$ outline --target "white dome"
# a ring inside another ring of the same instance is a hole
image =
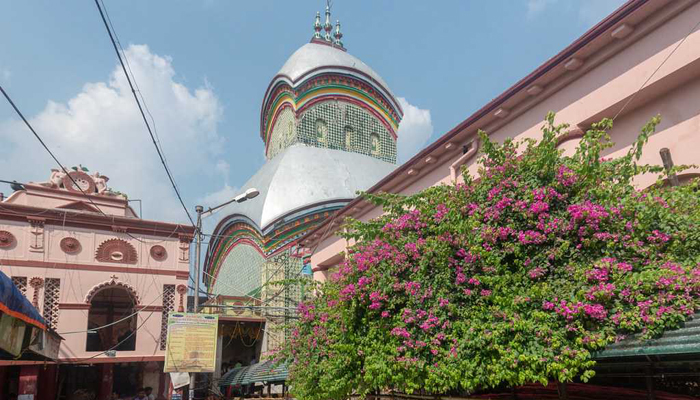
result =
[[[387,98],[399,111],[401,109],[385,81],[369,66],[354,56],[345,51],[329,45],[311,42],[306,44],[293,53],[274,77],[265,96],[266,101],[270,90],[279,79],[287,81],[293,87],[297,87],[301,82],[321,73],[334,72],[355,76],[369,83],[384,94]]]
[[[306,74],[316,69],[323,68],[343,67],[358,70],[376,81],[386,89],[388,87],[382,78],[366,64],[354,56],[340,49],[328,45],[315,43],[308,43],[303,46],[293,53],[280,70],[277,75],[285,75],[295,83]]]
[[[358,191],[366,190],[395,169],[396,165],[360,154],[325,148],[318,148],[297,144],[290,147],[269,161],[243,186],[242,190],[253,188],[259,189],[259,196],[243,203],[233,203],[218,211],[218,223],[232,215],[244,215],[257,225],[258,229],[265,231],[273,222],[298,210],[316,204],[337,201],[343,203],[355,198]]]

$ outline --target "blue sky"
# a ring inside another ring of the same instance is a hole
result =
[[[104,0],[146,102],[154,117],[165,153],[191,212],[197,202],[213,204],[230,198],[265,161],[259,133],[259,109],[266,86],[291,53],[310,40],[314,15],[325,6],[324,0],[282,1],[170,1]],[[363,60],[382,76],[409,110],[400,132],[405,136],[401,158],[405,159],[447,131],[566,46],[621,4],[622,0],[524,0],[480,1],[334,0],[333,19],[341,19],[347,51]],[[62,161],[70,166],[81,163],[110,177],[110,187],[144,200],[144,218],[185,222],[185,216],[177,204],[125,81],[94,3],[90,1],[17,1],[0,3],[0,82]],[[21,125],[4,100],[0,105],[0,179],[35,181],[47,180],[53,162]],[[9,192],[9,187],[0,186],[0,191]]]

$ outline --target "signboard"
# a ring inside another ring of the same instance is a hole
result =
[[[22,321],[7,314],[3,313],[0,319],[0,348],[13,355],[18,357],[20,355],[25,336],[26,324]]]
[[[216,367],[218,323],[218,315],[186,313],[170,313],[168,319],[168,328],[164,372],[214,372]]]
[[[171,379],[171,383],[173,387],[173,389],[178,389],[182,387],[186,386],[190,384],[190,377],[189,373],[179,373],[171,372],[170,375]]]

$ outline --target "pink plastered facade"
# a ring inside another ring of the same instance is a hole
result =
[[[603,118],[615,118],[611,136],[616,145],[607,152],[606,157],[615,157],[625,154],[645,123],[658,114],[662,121],[646,147],[641,162],[661,165],[660,149],[669,148],[674,164],[700,164],[700,31],[696,25],[700,18],[700,1],[633,1],[625,4],[565,49],[451,130],[374,186],[368,192],[388,192],[409,195],[431,186],[460,182],[462,167],[473,175],[477,173],[478,145],[477,129],[483,129],[492,140],[500,142],[507,138],[538,138],[547,112],[555,111],[557,123],[570,124],[570,139],[561,142],[560,146],[566,153],[574,150],[582,132]],[[330,271],[343,260],[342,252],[351,244],[338,236],[339,222],[349,216],[367,221],[381,214],[381,210],[357,198],[338,212],[335,217],[304,237],[301,243],[312,251],[311,262],[316,280],[327,280]],[[651,185],[657,180],[657,175],[641,176],[636,183],[641,188]],[[700,174],[698,168],[691,168],[679,177],[682,181]]]
[[[43,315],[49,327],[63,337],[59,352],[57,364],[94,364],[99,371],[94,392],[109,395],[114,388],[113,365],[128,363],[138,371],[139,385],[154,387],[154,393],[163,397],[167,378],[162,372],[164,357],[165,324],[168,311],[178,311],[186,300],[190,245],[194,232],[194,227],[140,219],[129,205],[125,196],[100,186],[100,176],[76,171],[71,173],[86,194],[82,192],[69,180],[51,178],[48,182],[22,184],[22,188],[0,202],[0,235],[7,239],[0,244],[0,270],[11,278]],[[24,370],[34,365],[31,361],[0,360],[0,368],[19,366]],[[128,303],[128,307],[116,314],[109,303],[112,299]],[[114,326],[119,329],[99,328],[133,314],[133,318]],[[51,397],[51,389],[42,389],[40,384],[38,398]],[[113,352],[104,352],[121,342],[125,342]]]

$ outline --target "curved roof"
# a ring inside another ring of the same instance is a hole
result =
[[[298,210],[322,203],[337,201],[349,201],[357,196],[356,191],[366,190],[394,169],[395,165],[362,154],[295,144],[268,161],[241,189],[256,188],[260,193],[257,197],[242,203],[231,203],[217,212],[217,230],[221,229],[221,221],[232,215],[242,215],[254,223],[260,231],[265,231],[273,222]]]
[[[295,82],[307,73],[315,69],[323,67],[342,67],[355,69],[370,77],[388,90],[388,87],[382,78],[366,64],[354,56],[342,50],[332,46],[316,43],[307,43],[293,53],[279,71],[277,75],[283,75]]]
[[[400,106],[386,83],[373,69],[356,57],[341,49],[326,44],[311,42],[302,46],[291,55],[273,79],[265,96],[265,100],[278,78],[286,78],[294,86],[303,78],[314,75],[311,71],[317,71],[318,73],[336,70],[343,73],[349,73],[362,76],[366,80],[375,83],[378,89],[384,92],[400,111]]]

